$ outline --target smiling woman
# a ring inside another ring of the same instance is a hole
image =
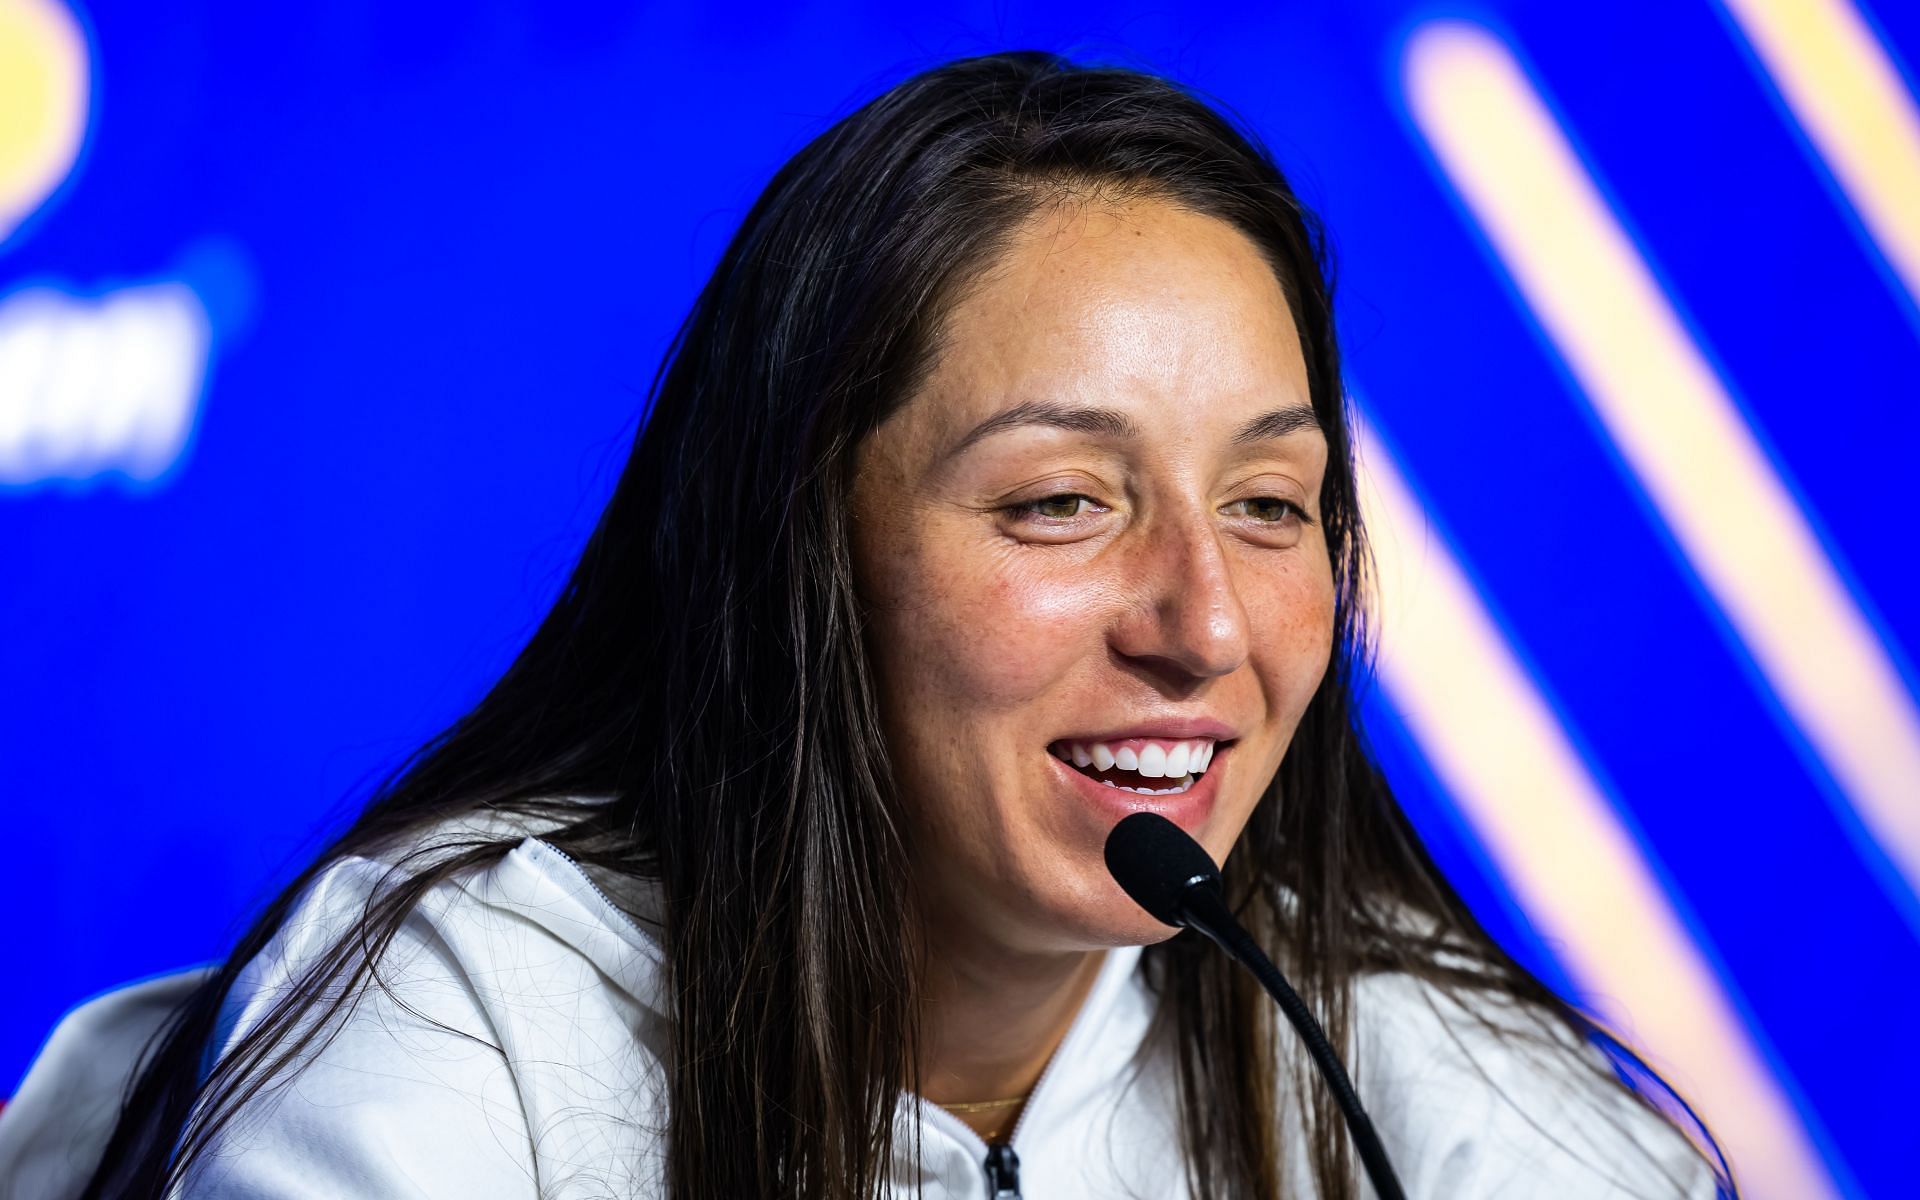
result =
[[[1707,1157],[1617,1074],[1604,1037],[1489,939],[1419,845],[1356,730],[1351,689],[1365,659],[1365,554],[1320,235],[1259,143],[1184,89],[1136,72],[1014,52],[957,61],[908,79],[832,127],[775,174],[676,338],[627,468],[560,602],[482,704],[418,753],[174,1014],[104,1145],[44,1151],[99,1168],[58,1195],[805,1198],[928,1196],[1356,1197],[1362,1194],[1340,1115],[1251,978],[1130,901],[1103,866],[1105,837],[1131,811],[1165,814],[1222,866],[1228,904],[1295,983],[1347,1063],[1409,1196],[1712,1196]]]
[[[934,909],[977,909],[983,894],[1007,910],[995,941],[1039,948],[1159,941],[1161,931],[1135,907],[1118,900],[1099,853],[1110,826],[1135,806],[1174,816],[1220,860],[1227,858],[1328,668],[1334,630],[1335,579],[1317,514],[1328,454],[1286,297],[1252,242],[1228,223],[1158,199],[1124,201],[1068,197],[1050,204],[1018,230],[990,273],[946,314],[946,348],[919,390],[862,444],[854,493],[854,551],[894,768],[921,825],[955,850],[915,876],[922,890],[949,893]],[[993,653],[978,652],[979,631],[992,630]],[[1212,769],[1187,776],[1195,755]]]

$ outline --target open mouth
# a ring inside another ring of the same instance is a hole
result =
[[[1232,745],[1231,740],[1220,741],[1210,738],[1167,739],[1157,738],[1130,738],[1109,742],[1053,742],[1048,751],[1077,771],[1109,787],[1144,795],[1175,795],[1187,791],[1210,766],[1217,749]]]

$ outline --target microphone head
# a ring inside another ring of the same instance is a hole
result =
[[[1222,885],[1218,869],[1206,851],[1174,822],[1157,813],[1142,811],[1130,814],[1115,825],[1104,844],[1104,858],[1111,875],[1135,902],[1164,924],[1179,927],[1188,924],[1184,918],[1188,888],[1200,884],[1216,890]]]

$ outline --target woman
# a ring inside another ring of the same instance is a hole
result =
[[[1685,1136],[1620,1082],[1591,1025],[1491,942],[1423,851],[1355,730],[1352,687],[1364,660],[1364,548],[1320,236],[1263,149],[1209,106],[1153,77],[1015,52],[957,61],[904,82],[828,130],[782,169],[750,212],[674,342],[628,466],[560,601],[486,700],[412,759],[193,995],[131,1095],[87,1196],[663,1195],[677,1198],[931,1196],[1361,1196],[1340,1113],[1256,984],[1210,946],[1161,925],[1121,893],[1101,863],[1104,834],[1133,808],[1167,813],[1223,864],[1230,903],[1307,998],[1344,1056],[1409,1195],[1711,1196],[1716,1175]]]

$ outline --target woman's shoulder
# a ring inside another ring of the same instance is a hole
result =
[[[265,949],[247,968],[256,981],[297,977],[341,947],[341,939],[392,904],[405,912],[398,927],[429,935],[443,958],[493,976],[515,963],[578,958],[635,1001],[654,1004],[653,976],[663,964],[656,893],[647,881],[622,878],[574,860],[546,838],[568,822],[550,813],[490,809],[447,816],[327,861],[300,890]],[[382,979],[404,978],[419,938],[401,938],[392,943],[347,947],[348,956],[372,957]],[[470,863],[461,863],[462,852],[493,847]]]
[[[1360,976],[1354,988],[1354,1077],[1373,1121],[1401,1170],[1410,1194],[1470,1196],[1556,1194],[1562,1198],[1607,1196],[1712,1198],[1716,1193],[1712,1169],[1683,1133],[1624,1086],[1605,1051],[1544,1008],[1490,988],[1448,986],[1415,973],[1383,971]]]
[[[664,1003],[659,942],[577,864],[518,820],[469,815],[437,823],[368,854],[339,855],[309,880],[263,950],[245,965],[225,999],[207,1065],[226,1057],[270,1021],[278,1024],[273,1044],[290,1056],[224,1135],[194,1196],[244,1194],[266,1183],[260,1172],[298,1169],[314,1182],[286,1195],[320,1195],[370,1170],[381,1180],[417,1161],[432,1176],[451,1160],[470,1164],[444,1195],[521,1196],[535,1177],[543,1194],[557,1194],[553,1172],[575,1163],[594,1187],[610,1182],[594,1172],[615,1161],[644,1165],[663,1117]],[[448,853],[489,841],[511,843],[511,849],[469,867],[421,880]],[[400,899],[389,936],[368,933],[367,916]]]

